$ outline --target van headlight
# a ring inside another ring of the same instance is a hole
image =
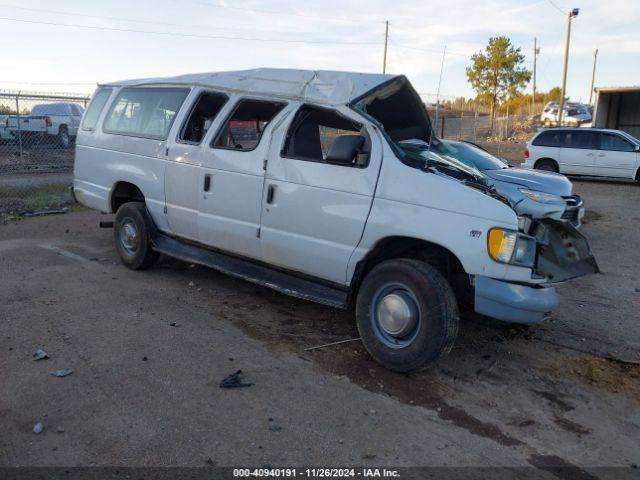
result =
[[[520,233],[516,231],[499,228],[493,228],[489,230],[487,247],[490,257],[497,262],[527,267],[533,267],[535,262],[536,244],[535,238]]]
[[[531,200],[541,203],[552,203],[557,202],[564,203],[564,199],[560,196],[539,191],[532,190],[526,189],[519,189],[521,193]]]

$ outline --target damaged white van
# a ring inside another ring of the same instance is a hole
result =
[[[431,122],[418,95],[404,76],[318,71],[260,69],[255,70],[116,82],[99,86],[85,115],[77,138],[74,189],[77,200],[88,207],[116,214],[114,224],[115,246],[124,264],[133,269],[150,268],[161,254],[208,266],[294,296],[341,308],[353,307],[364,346],[379,363],[395,371],[411,371],[451,350],[457,333],[460,302],[470,304],[476,312],[505,321],[528,323],[539,322],[558,304],[554,284],[599,270],[585,238],[568,223],[517,216],[510,203],[489,186],[481,172],[452,160],[401,147],[404,140],[431,141]]]

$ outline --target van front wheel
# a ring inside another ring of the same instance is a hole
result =
[[[140,270],[149,268],[157,261],[159,254],[152,249],[149,224],[152,220],[148,216],[144,203],[140,202],[130,202],[122,204],[117,212],[114,223],[114,238],[117,251],[123,264],[127,267],[134,270]]]
[[[364,345],[374,359],[388,369],[400,372],[406,372],[415,370],[449,352],[453,345],[457,332],[459,319],[458,306],[452,290],[446,279],[433,267],[426,263],[411,259],[394,259],[382,263],[373,268],[365,278],[358,294],[356,309],[357,326]]]

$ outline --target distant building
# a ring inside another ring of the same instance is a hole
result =
[[[637,138],[640,138],[640,86],[631,86],[627,87],[599,87],[595,89],[596,93],[596,98],[594,115],[593,120],[593,126],[600,128],[609,128],[622,130]]]

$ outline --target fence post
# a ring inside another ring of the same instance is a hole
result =
[[[474,116],[473,129],[473,141],[476,142],[477,142],[477,128],[478,114],[477,107],[476,107]]]
[[[508,139],[509,137],[509,104],[507,107],[506,115],[505,134],[505,139]]]
[[[19,156],[22,157],[23,155],[23,147],[21,133],[20,117],[19,98],[21,92],[19,90],[16,96],[16,113],[17,129],[18,133],[19,149]]]
[[[461,111],[460,115],[458,132],[457,139],[459,142],[461,139],[461,134],[463,127],[463,119],[464,113],[465,112]]]
[[[440,138],[444,138],[445,124],[445,119],[444,114],[441,118],[440,126],[441,128],[441,133]]]

